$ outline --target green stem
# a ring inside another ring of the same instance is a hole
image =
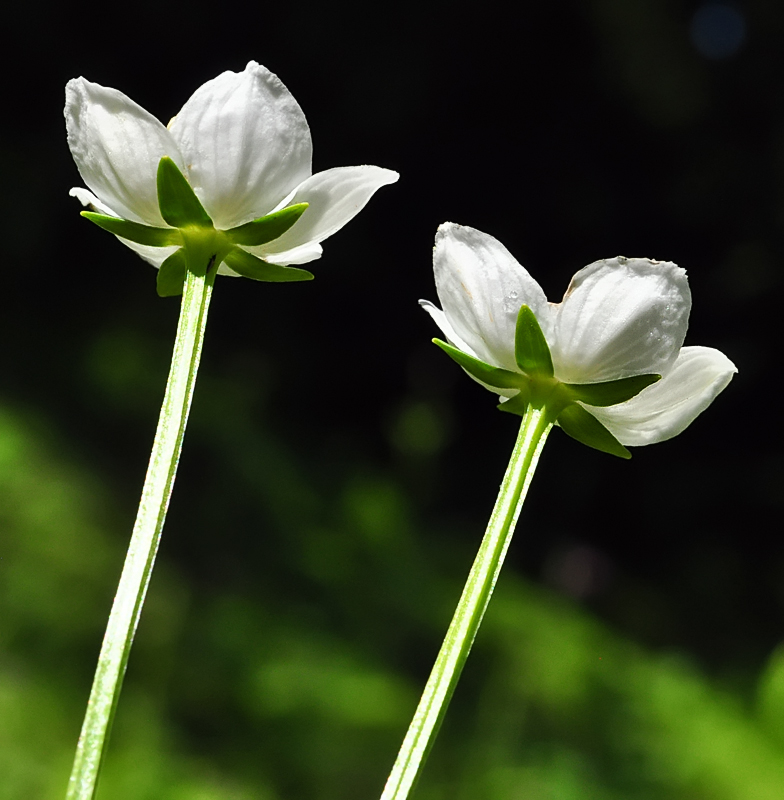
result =
[[[187,272],[170,372],[136,520],[121,577],[106,629],[68,786],[66,800],[92,800],[116,708],[131,648],[152,570],[174,481],[198,369],[215,271],[211,269],[206,276]]]
[[[380,800],[405,800],[416,782],[437,734],[488,604],[512,536],[518,516],[552,422],[545,409],[537,409],[529,406],[523,417],[516,444],[485,534],[440,651]]]

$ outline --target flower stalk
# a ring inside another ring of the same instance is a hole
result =
[[[252,60],[242,73],[225,72],[200,87],[167,127],[120,91],[79,78],[67,82],[65,116],[69,147],[85,186],[70,190],[87,209],[82,214],[158,268],[157,289],[159,296],[183,296],[172,364],[136,522],[106,631],[67,792],[67,800],[92,800],[130,651],[153,566],[175,476],[198,367],[212,288],[217,273],[267,282],[311,281],[313,274],[297,266],[321,257],[321,242],[337,232],[361,210],[377,190],[398,180],[397,172],[368,165],[330,169],[312,174],[312,137],[303,112],[279,78]]]
[[[213,258],[204,269],[187,271],[171,366],[154,442],[134,528],[100,653],[93,684],[68,786],[66,800],[92,800],[109,736],[133,640],[149,583],[174,482],[195,384],[216,268]]]
[[[549,304],[540,286],[497,240],[474,229],[445,222],[438,230],[434,252],[434,272],[442,310],[428,301],[420,301],[449,341],[432,340],[472,378],[500,397],[499,410],[522,417],[521,429],[488,526],[438,657],[380,800],[405,800],[414,787],[437,734],[491,596],[544,442],[554,424],[585,445],[626,459],[631,456],[626,446],[660,442],[681,432],[726,386],[737,369],[725,355],[711,348],[683,346],[691,300],[685,272],[672,263],[621,257],[595,262],[576,274],[561,304]]]
[[[432,671],[380,800],[405,800],[415,785],[434,742],[487,607],[512,537],[520,511],[547,436],[553,425],[552,415],[545,406],[540,407],[530,404],[522,415],[520,431],[485,534]]]

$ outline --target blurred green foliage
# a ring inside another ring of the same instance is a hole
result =
[[[285,555],[273,555],[272,593],[251,584],[200,592],[163,557],[159,562],[131,663],[99,795],[114,800],[219,800],[371,797],[378,794],[460,588],[456,573],[447,580],[440,565],[456,563],[448,536],[429,536],[393,478],[355,468],[340,476],[330,496],[317,495],[303,480],[304,468],[267,433],[270,458],[265,495],[300,493],[306,502],[278,504],[276,524],[290,540]],[[538,800],[672,798],[679,800],[775,800],[784,782],[784,651],[775,652],[760,679],[756,701],[721,687],[681,657],[648,651],[618,635],[572,602],[504,573],[454,704],[417,794],[422,799]],[[97,646],[123,554],[123,539],[109,530],[122,524],[105,485],[59,447],[57,433],[17,410],[5,406],[0,413],[0,524],[3,530],[0,661],[0,799],[60,798],[67,775]],[[241,413],[197,436],[232,442],[247,421]],[[292,569],[308,575],[306,597],[297,598],[280,585]],[[249,426],[244,447],[232,447],[236,459],[252,459],[261,433]]]
[[[78,75],[124,91],[165,121],[202,82],[253,57],[279,74],[302,104],[313,128],[317,168],[368,162],[400,170],[402,180],[327,245],[313,285],[262,291],[228,279],[218,284],[193,413],[160,554],[129,668],[98,800],[350,800],[378,797],[462,586],[514,437],[512,421],[426,341],[436,332],[415,305],[419,297],[435,299],[429,257],[436,225],[448,219],[483,229],[503,241],[555,299],[579,266],[617,253],[671,259],[688,269],[695,302],[688,342],[720,347],[741,367],[729,390],[681,438],[637,453],[629,466],[550,436],[499,586],[416,796],[421,800],[776,800],[784,795],[784,592],[784,555],[770,520],[782,517],[784,469],[779,418],[747,416],[770,393],[780,349],[784,243],[784,107],[782,102],[784,5],[767,0],[736,3],[746,19],[746,43],[732,59],[708,60],[694,45],[692,24],[704,0],[603,0],[517,3],[468,11],[415,1],[358,13],[349,3],[237,3],[207,12],[143,0],[122,18],[54,2],[5,4],[8,57],[5,124],[0,132],[4,187],[0,200],[5,265],[0,413],[0,800],[61,799],[104,627],[132,523],[166,374],[177,306],[154,298],[154,270],[79,218],[68,188],[80,182],[68,153],[60,111],[64,81]]]

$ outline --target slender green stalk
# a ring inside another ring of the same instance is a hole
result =
[[[415,784],[435,739],[490,599],[541,451],[553,423],[545,410],[529,406],[522,419],[521,428],[486,531],[456,610],[428,681],[380,800],[405,800]]]
[[[170,372],[135,525],[99,657],[93,684],[67,790],[66,800],[92,800],[116,708],[130,652],[157,551],[176,472],[198,368],[215,270],[209,269],[206,276],[187,272]]]

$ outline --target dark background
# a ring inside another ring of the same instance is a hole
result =
[[[0,763],[12,776],[0,797],[60,796],[145,468],[176,326],[178,301],[155,296],[154,269],[80,218],[67,189],[81,182],[64,140],[63,85],[76,75],[121,90],[166,122],[202,82],[256,59],[280,76],[309,117],[314,143],[314,170],[368,162],[400,171],[400,183],[382,189],[354,221],[326,243],[312,284],[277,285],[218,279],[186,445],[150,597],[131,664],[106,776],[108,798],[349,798],[378,795],[486,522],[515,437],[516,422],[429,342],[437,331],[415,301],[435,297],[430,256],[435,229],[447,220],[476,227],[500,239],[557,301],[577,268],[615,254],[671,260],[688,269],[694,302],[687,342],[720,348],[740,372],[711,408],[677,439],[635,451],[628,463],[580,446],[556,430],[548,441],[491,611],[420,792],[423,798],[776,798],[784,766],[781,658],[784,570],[779,518],[784,470],[777,399],[781,317],[784,138],[784,7],[770,0],[734,4],[677,0],[592,0],[498,5],[309,3],[111,6],[15,5],[2,11],[8,45],[25,51],[5,65],[5,113],[2,127],[3,343],[0,496],[0,607],[0,717],[17,720],[0,739]],[[746,747],[771,783],[751,786]],[[601,652],[617,652],[614,668],[594,674]],[[55,734],[42,746],[31,707]],[[651,711],[651,685],[666,685],[661,706]],[[703,720],[716,742],[689,728]]]

